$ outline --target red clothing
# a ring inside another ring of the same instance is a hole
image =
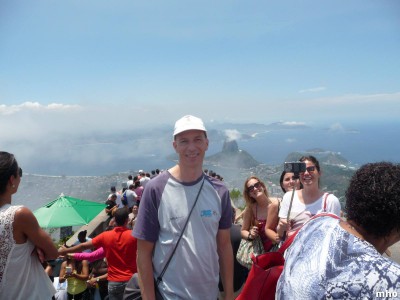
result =
[[[132,230],[127,229],[129,228],[119,226],[114,228],[113,230],[104,232],[92,239],[92,242],[95,247],[103,247],[105,251],[108,265],[108,281],[115,281],[117,282],[128,281],[134,273],[137,273],[136,257],[137,253],[137,240],[131,234]]]

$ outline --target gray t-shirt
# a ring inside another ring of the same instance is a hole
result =
[[[160,291],[166,299],[217,299],[218,293],[219,268],[216,238],[219,229],[230,229],[232,221],[232,212],[229,191],[222,182],[204,175],[195,182],[183,183],[178,181],[168,172],[164,172],[147,183],[142,197],[137,220],[132,233],[136,238],[156,243],[153,258],[154,276],[157,277],[161,272],[166,262],[171,254],[200,188],[203,177],[205,181],[198,200],[184,234],[159,286]]]

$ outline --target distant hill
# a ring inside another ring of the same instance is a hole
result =
[[[345,200],[344,196],[350,180],[355,171],[355,168],[349,167],[349,161],[338,153],[317,148],[318,149],[311,149],[305,152],[293,152],[288,155],[285,160],[286,162],[293,161],[298,161],[301,156],[306,156],[311,155],[317,158],[320,163],[321,170],[322,174],[320,184],[320,188],[331,193],[335,194],[339,199],[342,205],[343,210],[344,208]]]
[[[234,139],[233,141],[225,141],[223,145],[222,151],[211,156],[205,158],[205,164],[215,166],[244,169],[252,168],[261,164],[257,161],[247,152],[239,149],[237,143]]]
[[[338,165],[348,165],[349,161],[338,153],[336,153],[331,151],[327,151],[317,148],[319,149],[314,149],[308,150],[304,152],[293,152],[289,154],[288,155],[285,160],[286,162],[295,161],[299,160],[302,156],[312,155],[312,156],[316,157],[321,164]]]
[[[260,132],[272,130],[276,130],[297,129],[306,129],[310,127],[302,123],[290,122],[275,122],[270,124],[248,123],[224,123],[218,124],[214,123],[212,124],[214,129],[223,130],[230,129],[234,128],[241,131],[245,133],[251,131],[255,132],[259,131]]]

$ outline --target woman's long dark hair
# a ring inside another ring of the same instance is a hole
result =
[[[13,154],[4,151],[0,151],[0,195],[4,193],[6,191],[7,183],[11,176],[13,176],[17,177],[18,173],[18,164]]]

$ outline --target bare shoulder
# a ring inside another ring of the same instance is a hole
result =
[[[20,206],[16,211],[16,216],[17,214],[22,216],[25,215],[34,214],[31,211],[31,210],[24,206]]]
[[[14,227],[20,225],[22,226],[29,225],[37,223],[36,217],[34,215],[31,210],[26,207],[23,206],[16,210],[14,218]]]
[[[25,207],[20,207],[15,213],[13,227],[14,234],[14,238],[17,242],[18,243],[24,243],[26,240],[27,236],[29,236],[29,233],[39,228],[39,226],[35,216],[34,215],[31,210]]]
[[[269,200],[271,201],[270,206],[274,208],[278,208],[279,207],[279,203],[280,203],[279,199],[275,197],[270,197]]]
[[[252,211],[255,210],[255,206],[254,203],[250,203],[252,204],[246,206],[244,210],[244,215],[251,215],[255,212]]]

